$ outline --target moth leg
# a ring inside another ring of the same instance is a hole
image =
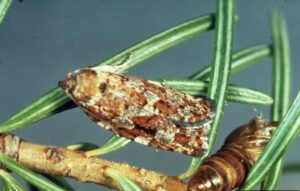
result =
[[[124,60],[120,63],[116,65],[115,66],[117,70],[117,72],[121,72],[126,70],[127,69],[129,64],[131,63],[132,57],[132,53],[129,52],[129,54],[128,52]]]
[[[105,72],[121,74],[125,72],[131,62],[132,54],[130,53],[128,53],[124,59],[125,60],[123,60],[119,63],[115,65],[103,65],[92,67],[92,69],[93,69],[100,72]]]

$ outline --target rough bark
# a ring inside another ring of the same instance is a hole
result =
[[[56,147],[30,143],[20,139],[19,137],[9,134],[2,134],[0,137],[0,151],[5,154],[11,157],[18,162],[28,168],[41,173],[59,176],[71,177],[81,182],[90,182],[103,185],[112,188],[119,189],[118,183],[108,176],[106,174],[106,169],[110,168],[126,176],[140,186],[143,190],[154,191],[158,190],[161,188],[170,191],[185,191],[187,188],[185,184],[175,177],[167,176],[160,173],[141,168],[133,167],[126,163],[121,163],[113,162],[94,157],[87,157],[84,152],[78,151],[72,151],[63,147]]]

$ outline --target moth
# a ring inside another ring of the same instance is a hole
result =
[[[179,91],[148,80],[137,77],[127,76],[121,73],[113,66],[99,66],[90,68],[83,68],[67,74],[66,80],[59,82],[59,85],[70,97],[87,115],[91,119],[99,125],[119,135],[127,138],[139,143],[160,149],[178,152],[193,156],[197,156],[207,150],[208,145],[207,141],[213,114],[213,101],[202,98],[196,98]]]
[[[227,138],[222,148],[206,160],[191,179],[188,184],[188,191],[205,191],[209,190],[220,191],[228,191],[240,186],[244,181],[249,171],[271,138],[272,134],[278,125],[276,122],[266,123],[264,121],[261,117],[256,117],[249,122],[249,123],[242,126],[233,131]]]

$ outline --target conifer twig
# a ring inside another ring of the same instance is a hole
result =
[[[87,157],[84,152],[72,151],[63,147],[56,147],[30,143],[20,139],[20,138],[11,134],[2,134],[0,137],[0,151],[4,154],[12,158],[22,165],[30,169],[46,174],[58,176],[64,176],[73,178],[81,182],[90,182],[103,185],[107,187],[119,189],[119,184],[115,181],[106,173],[108,169],[113,170],[121,174],[132,180],[144,190],[152,191],[161,190],[184,191],[187,189],[186,185],[177,178],[164,175],[160,173],[141,168],[133,167],[126,163],[121,163],[113,162],[93,157]]]

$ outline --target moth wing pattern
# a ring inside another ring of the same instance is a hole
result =
[[[105,69],[101,67],[80,69],[73,73],[68,74],[66,80],[60,82],[59,86],[64,89],[74,102],[94,121],[99,125],[112,131],[117,134],[142,144],[151,146],[160,149],[174,151],[189,155],[196,156],[207,150],[208,145],[207,140],[213,113],[212,109],[213,105],[212,101],[202,98],[195,98],[179,91],[141,78],[128,76],[118,73],[113,72],[106,65]]]

